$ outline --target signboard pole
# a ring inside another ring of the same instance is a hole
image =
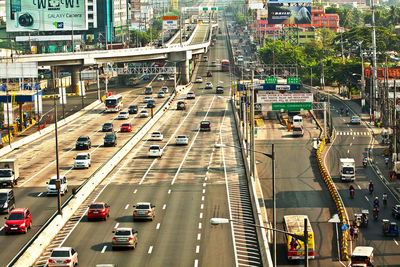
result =
[[[10,125],[10,113],[9,109],[8,92],[8,81],[9,83],[8,76],[8,63],[5,64],[7,64],[6,71],[6,96],[7,106],[7,110],[8,111],[4,110],[4,114],[7,114],[7,119],[8,137],[8,141],[10,148],[11,146],[11,142]],[[12,111],[12,106],[11,109]]]

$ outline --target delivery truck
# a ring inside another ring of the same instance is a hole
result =
[[[342,181],[354,181],[355,179],[355,160],[352,158],[341,158],[340,161],[340,177]]]
[[[17,181],[19,177],[19,168],[17,159],[2,159],[4,160],[0,160],[0,185],[3,186],[9,186],[14,187],[14,185],[17,185]]]

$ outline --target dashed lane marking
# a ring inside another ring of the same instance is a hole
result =
[[[101,253],[104,253],[107,247],[108,246],[104,246],[102,250],[101,249]]]

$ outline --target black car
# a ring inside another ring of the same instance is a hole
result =
[[[136,105],[130,105],[128,108],[129,115],[130,114],[137,114],[138,112],[138,106]]]
[[[117,137],[115,133],[116,132],[110,132],[112,133],[107,133],[104,138],[104,144],[105,148],[107,146],[116,146],[117,144]]]
[[[142,79],[146,81],[149,80],[150,80],[150,76],[146,75],[144,75]]]
[[[400,205],[396,205],[394,206],[393,206],[392,210],[392,214],[395,218],[400,219]]]
[[[15,208],[15,199],[13,189],[0,189],[0,211],[9,213],[11,210]]]
[[[185,102],[183,101],[178,101],[177,104],[177,110],[185,110],[186,109]]]
[[[113,124],[111,123],[104,123],[102,127],[102,131],[105,132],[112,132],[113,130]]]
[[[201,121],[200,126],[200,131],[211,131],[211,129],[210,122],[208,121]]]
[[[217,86],[216,91],[217,94],[223,94],[224,93],[224,89],[223,86],[219,86],[221,85]]]
[[[91,147],[91,141],[89,136],[82,136],[78,138],[76,142],[76,150],[83,149],[90,149]]]
[[[149,100],[147,103],[147,108],[155,108],[156,104],[155,106],[155,101],[153,100]]]

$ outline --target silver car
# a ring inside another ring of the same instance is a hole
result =
[[[133,206],[134,210],[133,211],[133,220],[142,219],[149,220],[153,220],[155,216],[155,205],[153,205],[149,202],[140,202]]]
[[[139,115],[141,119],[142,118],[147,118],[149,115],[148,111],[144,109],[142,110],[141,110]]]
[[[134,230],[131,228],[117,228],[114,232],[113,230],[114,235],[112,239],[112,249],[114,249],[118,247],[125,247],[132,248],[132,249],[136,248],[138,240],[138,232]]]
[[[176,138],[176,145],[188,145],[188,137],[185,135],[178,135]]]

